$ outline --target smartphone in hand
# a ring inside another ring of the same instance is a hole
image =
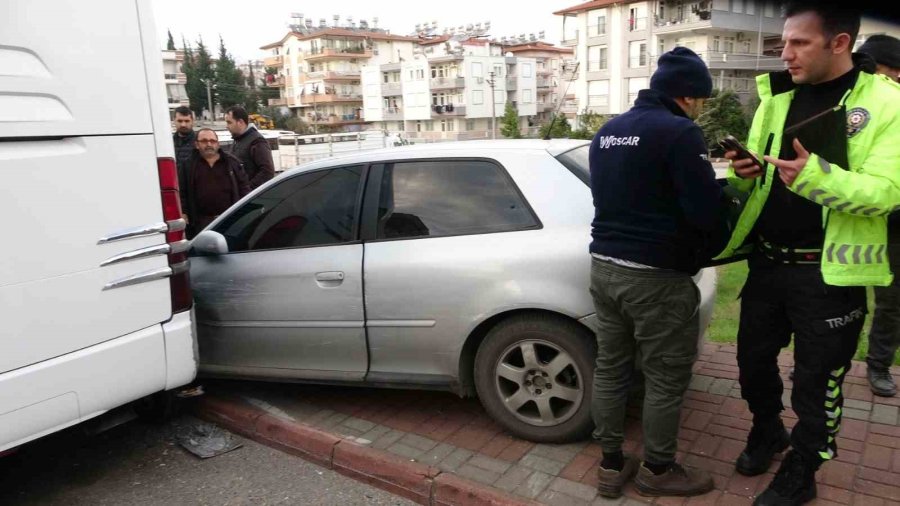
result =
[[[747,159],[751,159],[756,166],[762,170],[764,164],[734,137],[730,135],[728,135],[719,141],[720,146],[726,151],[736,151],[737,155],[736,160]]]

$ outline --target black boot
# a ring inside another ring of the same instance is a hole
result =
[[[794,451],[789,451],[774,478],[767,489],[757,497],[753,504],[755,506],[792,506],[801,505],[812,500],[816,497],[815,468],[813,464],[806,462],[800,454]]]
[[[790,445],[790,437],[780,417],[765,423],[755,423],[749,434],[747,445],[738,458],[736,464],[736,470],[741,474],[748,476],[754,476],[767,472],[774,455],[785,450]]]

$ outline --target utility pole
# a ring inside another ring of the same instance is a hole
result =
[[[215,120],[214,113],[212,105],[211,92],[211,84],[209,80],[202,80],[206,85],[208,101],[208,109],[210,114],[210,118],[213,122]]]
[[[495,124],[496,120],[495,107],[495,91],[494,93],[495,85],[495,74],[492,70],[489,74],[489,78],[487,81],[491,89],[491,106],[492,111],[491,122],[491,139],[496,139],[496,128]]]

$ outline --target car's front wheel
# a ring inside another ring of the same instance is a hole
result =
[[[588,331],[572,321],[549,315],[521,315],[507,319],[491,329],[476,354],[474,375],[477,393],[482,404],[491,416],[517,436],[536,442],[566,442],[586,438],[593,427],[590,412],[592,375],[596,346]]]

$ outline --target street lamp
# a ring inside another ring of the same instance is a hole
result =
[[[489,85],[491,89],[491,106],[492,111],[491,122],[491,139],[496,139],[496,128],[495,124],[496,120],[495,107],[495,91],[494,93],[495,85],[495,74],[492,70],[489,74],[489,79],[486,81]]]

